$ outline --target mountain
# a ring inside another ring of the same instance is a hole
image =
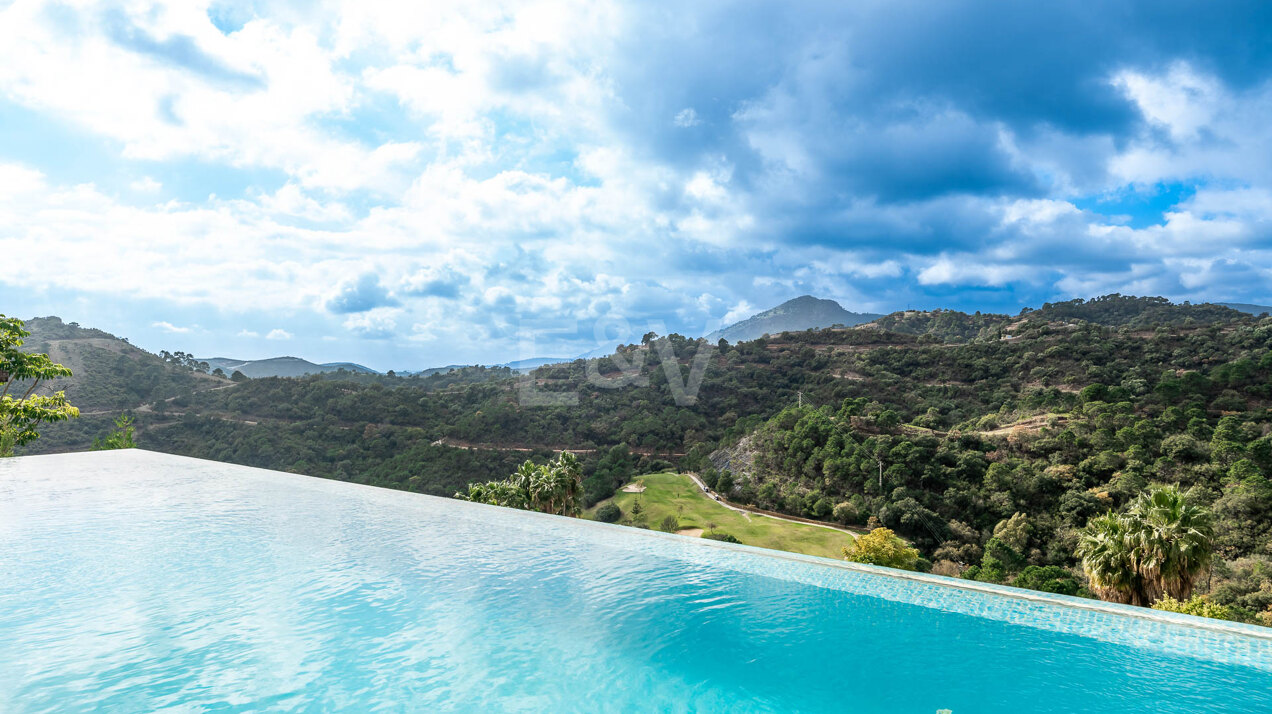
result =
[[[220,368],[228,375],[232,375],[235,370],[250,378],[273,377],[294,377],[338,371],[342,369],[351,372],[373,374],[377,371],[355,363],[343,362],[316,364],[297,357],[286,356],[259,360],[241,360],[226,358],[213,358],[200,360],[208,363],[211,370]]]
[[[1254,315],[1260,315],[1266,313],[1272,314],[1272,306],[1268,306],[1252,304],[1238,303],[1217,303],[1220,305],[1242,312]]]
[[[883,316],[878,314],[850,312],[844,309],[834,300],[820,299],[806,295],[791,300],[739,322],[707,335],[707,339],[714,342],[722,337],[732,343],[757,339],[767,334],[774,335],[779,333],[831,327],[837,325],[848,327],[870,322]]]
[[[171,363],[103,330],[83,328],[76,323],[66,323],[56,316],[28,319],[24,326],[31,334],[24,340],[23,351],[48,354],[52,360],[71,369],[74,375],[42,386],[41,390],[63,390],[71,402],[87,415],[131,409],[139,405],[229,383],[222,379]]]

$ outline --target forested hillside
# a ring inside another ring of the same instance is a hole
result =
[[[696,470],[735,501],[804,517],[889,526],[916,545],[937,569],[995,581],[1018,582],[1024,572],[1052,565],[1051,578],[1072,581],[1044,587],[1076,589],[1073,553],[1078,530],[1090,516],[1120,507],[1153,482],[1189,486],[1216,515],[1225,597],[1254,613],[1272,604],[1272,436],[1272,320],[1213,305],[1172,305],[1159,298],[1112,297],[1053,304],[1012,316],[937,311],[897,313],[860,327],[802,331],[738,344],[714,343],[675,335],[622,346],[610,357],[547,367],[521,378],[507,370],[476,368],[422,377],[341,374],[213,384],[159,361],[102,355],[81,362],[102,384],[79,392],[95,404],[135,408],[141,447],[450,496],[467,482],[501,477],[525,457],[546,458],[553,450],[574,449],[584,463],[586,502],[596,503],[637,472],[675,465]],[[678,400],[668,380],[687,381],[700,353],[708,364],[695,400]],[[82,444],[60,424],[33,446],[44,451]],[[577,405],[530,406],[527,391],[577,395]]]
[[[1010,339],[981,337],[964,344],[932,343],[843,350],[838,375],[853,384],[853,396],[840,401],[789,406],[754,432],[714,454],[705,478],[736,501],[774,510],[856,524],[879,523],[909,538],[944,573],[1066,592],[1078,592],[1074,555],[1080,529],[1091,516],[1122,508],[1153,483],[1180,484],[1215,515],[1218,555],[1213,598],[1252,619],[1272,605],[1272,384],[1272,319],[1247,319],[1205,306],[1149,306],[1157,327],[1126,310],[1126,300],[1109,305],[1073,304],[1029,313],[1012,322]],[[839,350],[833,339],[802,334],[779,351]],[[1084,315],[1123,326],[1114,328],[1080,320]],[[946,330],[955,323],[941,315],[933,323]]]
[[[45,383],[39,388],[41,392],[65,391],[68,401],[79,408],[81,416],[77,419],[45,426],[42,438],[26,448],[25,453],[87,449],[95,438],[109,431],[114,420],[120,413],[149,410],[150,405],[199,391],[229,385],[229,381],[204,373],[133,346],[126,340],[103,331],[64,322],[59,317],[42,317],[25,321],[25,327],[31,333],[23,346],[24,351],[48,354],[52,360],[71,369],[72,376]]]

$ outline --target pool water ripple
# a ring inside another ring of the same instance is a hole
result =
[[[777,556],[713,543],[170,456],[134,451],[0,460],[0,711],[368,711],[861,712],[1272,712],[1272,639],[1192,625],[1191,618],[1157,620],[957,588],[811,558]]]

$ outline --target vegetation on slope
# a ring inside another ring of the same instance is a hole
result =
[[[786,521],[755,514],[742,514],[710,498],[684,474],[662,473],[640,476],[634,483],[641,492],[621,491],[591,511],[594,517],[606,505],[612,503],[621,510],[620,524],[660,529],[672,532],[688,531],[690,535],[700,530],[703,537],[727,535],[743,544],[826,557],[840,557],[843,548],[852,544],[854,536],[845,532],[820,526]]]
[[[1087,584],[1074,554],[1082,527],[1095,515],[1122,510],[1154,483],[1180,484],[1214,515],[1216,557],[1209,592],[1215,603],[1260,613],[1272,604],[1272,499],[1268,494],[1272,320],[1213,306],[1171,305],[1157,298],[1111,297],[1050,305],[1012,317],[948,312],[895,314],[864,327],[796,332],[734,345],[670,336],[622,346],[610,357],[542,368],[522,380],[491,372],[437,389],[415,378],[380,375],[249,380],[224,389],[190,388],[137,414],[137,440],[142,447],[443,494],[512,470],[527,457],[549,458],[554,450],[576,449],[583,467],[585,504],[603,500],[632,475],[678,466],[728,473],[730,497],[794,515],[890,527],[909,541],[942,572],[974,572],[974,577],[1066,592]],[[695,401],[677,401],[667,377],[685,379],[696,356],[705,349],[710,363]],[[527,385],[541,392],[576,392],[578,406],[530,407],[520,398]],[[120,390],[129,376],[106,372],[102,388]],[[65,448],[55,438],[37,448]]]

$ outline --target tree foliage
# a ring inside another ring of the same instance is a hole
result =
[[[540,466],[527,459],[507,480],[470,484],[467,491],[455,494],[456,498],[475,502],[559,515],[578,516],[582,507],[582,487],[581,470],[577,457],[570,452],[562,452],[555,461]]]
[[[135,430],[133,418],[127,415],[121,415],[114,421],[114,429],[103,438],[95,438],[91,449],[92,451],[136,448],[134,437]]]
[[[1230,620],[1234,619],[1232,611],[1229,607],[1211,602],[1208,597],[1197,595],[1185,600],[1179,600],[1167,595],[1152,604],[1152,609],[1223,620]]]
[[[45,354],[24,352],[20,349],[29,333],[21,320],[0,315],[0,416],[0,456],[12,455],[14,447],[24,445],[38,438],[40,424],[61,421],[79,416],[79,410],[68,403],[64,392],[60,391],[50,394],[41,394],[37,392],[42,383],[58,378],[71,376],[71,370],[54,362]]]
[[[1154,489],[1136,499],[1124,514],[1108,513],[1091,520],[1079,541],[1076,554],[1081,560],[1094,591],[1103,599],[1147,607],[1164,596],[1186,601],[1190,597],[1197,579],[1207,571],[1213,555],[1213,518],[1208,510],[1194,504],[1190,495],[1174,485]]]
[[[868,534],[855,538],[852,545],[843,549],[844,556],[848,561],[907,570],[917,570],[919,555],[918,549],[909,546],[888,528],[876,528]]]

